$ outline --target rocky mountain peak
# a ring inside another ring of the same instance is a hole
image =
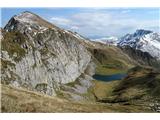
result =
[[[159,33],[154,32],[152,31],[140,29],[141,30],[135,30],[137,31],[132,34],[128,34],[121,38],[120,39],[120,43],[119,41],[118,46],[123,47],[129,46],[135,49],[141,50],[141,51],[149,53],[151,56],[157,59],[160,59],[160,37]]]
[[[14,16],[15,19],[20,21],[27,22],[35,22],[39,20],[40,19],[39,16],[38,16],[33,13],[26,11],[24,12],[23,12],[19,14]]]
[[[12,17],[4,28],[7,31],[15,31],[15,30],[20,32],[23,33],[30,33],[32,32],[33,34],[33,31],[35,35],[37,31],[43,31],[49,28],[54,28],[59,29],[59,28],[48,22],[46,20],[35,14],[27,11],[25,11],[17,15],[15,15]]]
[[[126,35],[120,38],[120,42],[126,40],[124,41],[129,41],[133,39],[134,38],[137,43],[139,39],[139,38],[143,36],[148,34],[153,33],[153,31],[141,29],[137,29],[134,33],[130,34],[126,34]]]
[[[148,34],[153,32],[153,31],[141,29],[137,29],[135,33],[134,32],[133,36],[140,36]]]

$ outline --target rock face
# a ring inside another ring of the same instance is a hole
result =
[[[81,44],[80,39],[70,32],[61,29],[49,23],[38,16],[32,13],[28,12],[24,12],[11,18],[7,25],[4,27],[4,31],[2,33],[2,51],[1,55],[2,65],[2,84],[10,84],[19,87],[24,87],[28,89],[33,90],[39,91],[49,95],[56,95],[56,91],[58,91],[61,85],[71,82],[73,82],[77,79],[84,74],[88,76],[93,76],[91,75],[95,73],[93,68],[90,69],[90,64],[93,64],[90,52]],[[82,78],[85,80],[85,77]]]
[[[148,52],[144,52],[140,50],[135,49],[129,46],[124,46],[126,47],[120,47],[124,53],[128,54],[128,56],[130,56],[135,62],[136,64],[137,62],[137,65],[149,66],[153,67],[157,69],[160,69],[160,61],[151,56]]]

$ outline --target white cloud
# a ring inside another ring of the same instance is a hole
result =
[[[131,10],[125,10],[121,11],[121,13],[125,14],[131,12]]]
[[[71,23],[72,21],[68,19],[60,17],[53,17],[49,20],[53,23],[55,23],[59,25],[67,25]]]
[[[76,26],[71,26],[71,28],[70,29],[74,31],[78,30],[80,28]]]
[[[68,18],[62,17],[52,17],[51,20],[54,23],[59,25],[63,27],[71,30],[76,31],[85,36],[111,36],[109,35],[115,36],[119,36],[123,35],[127,33],[133,32],[137,29],[144,28],[144,29],[148,29],[158,27],[158,20],[146,20],[138,19],[130,16],[129,17],[127,13],[131,11],[128,10],[124,10],[119,12],[100,12],[102,11],[94,12],[82,12],[68,16],[66,17]],[[119,14],[122,13],[124,14]]]

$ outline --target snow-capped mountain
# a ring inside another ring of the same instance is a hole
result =
[[[105,37],[96,39],[92,39],[93,41],[100,42],[104,44],[113,45],[117,45],[118,41],[118,38],[114,36],[108,36],[110,37]]]
[[[129,46],[135,49],[140,50],[143,52],[147,52],[153,57],[159,60],[160,60],[160,33],[152,32],[154,31],[145,30],[139,29],[141,30],[136,30],[136,32],[132,34],[128,34],[124,36],[121,38],[120,39],[118,43],[118,46],[122,47]]]

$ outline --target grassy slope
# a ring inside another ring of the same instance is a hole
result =
[[[124,101],[129,101],[134,99],[138,99],[144,100],[143,96],[147,97],[144,99],[148,100],[151,97],[158,97],[159,99],[160,92],[160,88],[159,73],[150,68],[136,67],[132,69],[131,68],[135,66],[134,61],[133,61],[125,54],[118,48],[113,46],[105,46],[99,45],[101,46],[96,48],[96,49],[97,50],[93,49],[90,50],[94,56],[96,60],[95,61],[97,65],[96,72],[96,74],[109,75],[119,73],[127,73],[128,70],[131,69],[128,73],[129,74],[127,78],[121,81],[107,82],[94,81],[94,92],[97,97],[99,100],[107,98],[109,102],[110,101],[113,102],[112,100],[121,102]]]
[[[93,90],[94,93],[98,100],[105,99],[103,98],[110,97],[112,94],[115,86],[119,84],[120,81],[105,82],[101,81],[94,80],[93,83],[94,83]]]
[[[89,49],[94,57],[94,61],[96,64],[97,65],[96,70],[96,74],[107,75],[119,73],[123,73],[127,71],[130,68],[134,66],[134,64],[132,60],[118,48],[114,46],[110,46],[104,45],[97,43],[96,42],[96,47],[92,48],[90,47]]]
[[[146,97],[151,97],[155,99],[157,98],[160,99],[160,74],[159,72],[154,70],[150,68],[134,67],[136,68],[131,69],[128,74],[128,77],[121,81],[119,85],[118,85],[114,91],[114,94],[119,96],[117,98],[126,101],[124,100],[137,99],[144,99],[144,95],[146,99]]]
[[[140,108],[142,107],[128,106],[126,106],[118,104],[110,105],[112,104],[94,103],[78,103],[69,101],[55,97],[39,94],[35,92],[28,91],[23,89],[19,89],[4,85],[1,85],[2,89],[2,112],[140,112],[144,111]]]
[[[95,59],[96,67],[96,74],[105,75],[110,75],[120,73],[127,73],[127,70],[132,67],[134,66],[134,65],[128,56],[125,54],[118,48],[114,46],[109,46],[105,45],[105,46],[99,43],[94,43],[98,46],[96,47],[98,48],[94,49],[90,47],[90,50],[93,55]],[[113,91],[116,85],[117,86],[119,83],[119,81],[106,82],[95,80],[92,82],[94,83],[93,90],[92,92],[94,93],[98,100],[104,99],[112,96]]]
[[[128,71],[124,69],[119,69],[106,67],[102,65],[98,65],[96,68],[96,74],[103,75],[109,75],[121,73],[125,73]]]
[[[123,80],[119,81],[107,82],[100,82],[102,83],[96,81],[95,83],[96,83],[94,87],[95,91],[95,93],[99,99],[100,101],[107,102],[113,102],[111,103],[117,102],[115,103],[124,102],[128,102],[134,104],[139,101],[142,102],[152,102],[158,100],[160,100],[160,73],[149,68],[135,67],[128,72],[128,76]]]

